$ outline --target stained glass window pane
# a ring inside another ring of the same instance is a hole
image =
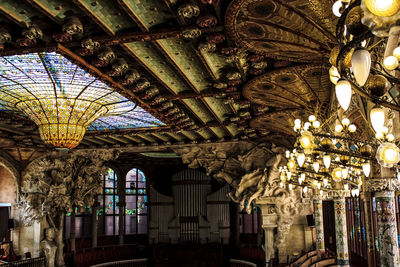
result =
[[[147,212],[147,196],[138,196],[138,214],[146,214]]]
[[[138,216],[138,234],[146,234],[147,232],[147,216]]]
[[[165,126],[165,124],[111,88],[100,80],[88,73],[65,57],[57,52],[42,52],[0,57],[0,109],[13,111],[21,115],[26,115],[38,125],[49,123],[59,123],[60,119],[65,122],[73,122],[79,118],[85,121],[85,127],[90,123],[88,130],[121,129],[132,128]]]
[[[128,234],[136,234],[137,227],[136,216],[128,215],[126,215],[125,218],[125,233]]]

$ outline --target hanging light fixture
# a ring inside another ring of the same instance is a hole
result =
[[[376,105],[371,109],[370,113],[370,117],[371,123],[376,133],[381,133],[383,129],[385,121],[385,114],[384,110],[381,106],[377,105]]]
[[[369,11],[377,16],[384,17],[388,17],[392,16],[397,13],[400,9],[400,1],[396,0],[365,0],[366,7],[367,7]]]
[[[364,86],[368,78],[370,72],[371,64],[371,57],[369,51],[365,48],[359,48],[354,51],[354,52],[351,59],[352,69],[356,80],[359,86]]]
[[[305,154],[303,153],[298,153],[297,156],[297,162],[300,167],[302,167],[305,161]]]
[[[324,155],[323,158],[324,165],[326,169],[329,169],[331,163],[331,159],[330,155]]]
[[[339,79],[339,80],[336,85],[335,88],[336,97],[341,107],[346,111],[348,108],[350,104],[351,100],[352,91],[350,82],[345,79]]]
[[[400,150],[395,144],[387,142],[385,142],[380,145],[377,150],[376,157],[378,161],[379,164],[387,168],[391,168],[392,167],[400,161]]]
[[[363,172],[366,177],[369,177],[371,168],[369,162],[364,163],[362,164]]]
[[[57,148],[68,149],[75,148],[81,141],[84,136],[87,127],[98,118],[106,116],[123,114],[134,110],[136,105],[115,91],[107,85],[78,66],[57,52],[44,52],[0,57],[0,82],[2,86],[0,90],[0,97],[4,106],[12,110],[25,115],[36,123],[42,140],[47,144],[51,144]],[[159,126],[164,124],[148,114]]]

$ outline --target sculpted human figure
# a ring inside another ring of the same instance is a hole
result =
[[[55,233],[53,228],[47,228],[45,231],[45,239],[40,242],[40,249],[42,253],[46,258],[46,267],[54,267],[55,265],[56,254],[57,250],[57,246],[54,240],[55,236]]]

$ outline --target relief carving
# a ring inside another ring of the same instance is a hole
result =
[[[45,218],[55,233],[55,243],[57,247],[56,266],[64,266],[63,253],[63,231],[64,217],[67,212],[71,212],[76,207],[81,208],[93,206],[95,200],[95,196],[101,192],[102,175],[107,172],[107,167],[103,164],[118,157],[118,151],[102,151],[97,151],[54,152],[31,162],[25,169],[22,174],[22,183],[19,204],[21,211],[22,223],[26,225],[32,224],[35,220],[39,220]]]

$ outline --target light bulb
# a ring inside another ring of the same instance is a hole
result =
[[[286,158],[289,158],[290,156],[290,151],[288,150],[286,150],[285,154]]]
[[[322,197],[323,194],[323,190],[320,190],[319,193]]]
[[[343,129],[342,125],[338,124],[335,126],[335,132],[336,132],[340,133]]]
[[[287,180],[290,180],[292,175],[291,171],[290,173],[289,171],[287,174]]]
[[[327,187],[328,183],[328,180],[327,179],[323,179],[323,183],[324,187]]]
[[[344,118],[343,120],[342,118],[342,125],[344,126],[348,126],[350,124],[350,120],[348,118]]]
[[[340,10],[342,6],[342,2],[339,0],[335,2],[332,7],[332,11],[335,16],[340,17],[341,17],[341,15]]]
[[[368,10],[372,13],[377,16],[384,17],[389,17],[395,15],[400,9],[400,1],[396,0],[365,0],[365,3]]]
[[[316,120],[316,116],[314,115],[310,115],[309,118],[308,118],[311,123],[315,121]]]
[[[316,173],[317,172],[319,171],[319,163],[318,162],[314,162],[313,165],[313,167]]]
[[[356,125],[352,124],[350,124],[348,128],[349,130],[349,132],[354,133],[355,132],[357,128]]]
[[[332,66],[329,71],[330,77],[331,82],[336,85],[339,79],[340,79],[340,75],[336,67],[334,66]]]
[[[351,196],[354,197],[355,197],[355,190],[353,188],[351,191]]]
[[[345,111],[347,110],[349,106],[351,101],[352,91],[350,82],[344,79],[339,79],[335,87],[335,91],[337,99],[340,105]]]
[[[311,123],[309,122],[305,122],[303,127],[305,131],[309,131],[308,130],[311,125]]]
[[[296,167],[295,162],[293,160],[289,160],[291,161],[288,161],[287,165],[289,169],[290,170],[294,170]]]
[[[302,167],[305,161],[305,154],[303,153],[299,153],[297,156],[297,162],[300,168],[301,167]]]
[[[371,168],[370,164],[367,162],[362,164],[363,172],[366,177],[369,177]]]
[[[342,177],[342,171],[340,167],[335,168],[332,172],[332,176],[335,182],[341,181],[340,180]]]
[[[390,71],[394,70],[398,67],[399,63],[398,59],[394,56],[389,56],[385,58],[383,62],[385,68]]]
[[[370,117],[371,123],[376,133],[381,132],[384,126],[385,118],[385,114],[384,109],[380,106],[376,105],[371,109],[370,113]]]
[[[382,128],[382,132],[383,134],[387,134],[389,130],[388,127],[384,126]]]
[[[349,172],[347,168],[342,168],[341,173],[342,171],[342,177],[343,179],[347,179]]]
[[[384,137],[383,133],[381,132],[377,132],[375,135],[375,137],[379,140],[383,139]]]
[[[355,194],[358,198],[360,191],[360,189],[358,188],[356,189],[355,190]]]
[[[320,127],[320,122],[318,121],[314,121],[312,124],[315,129],[316,127],[316,129]]]
[[[366,48],[357,48],[353,53],[351,60],[352,70],[355,78],[357,82],[360,86],[364,86],[368,78],[370,72],[371,64],[371,56],[369,52]]]
[[[324,165],[326,169],[329,169],[331,161],[331,157],[328,155],[324,155],[323,158]]]
[[[312,134],[310,132],[306,131],[300,136],[300,144],[303,149],[308,149],[312,148]]]
[[[293,188],[293,186],[290,182],[288,186],[289,190],[292,190]]]
[[[282,182],[280,182],[280,187],[283,188],[284,187],[284,183]]]
[[[396,164],[400,161],[400,149],[393,143],[386,142],[381,144],[378,148],[376,153],[376,157],[380,165],[381,165],[388,168],[394,167],[392,166]]]
[[[396,47],[393,51],[393,56],[395,56],[399,61],[400,57],[400,47]]]
[[[294,130],[297,131],[297,130],[301,129],[301,120],[300,119],[296,119],[294,122]]]
[[[321,183],[318,182],[317,184],[317,188],[320,189],[321,189]]]
[[[349,186],[346,182],[346,184],[344,184],[344,190],[349,190]]]
[[[303,193],[306,194],[308,190],[308,187],[306,185],[303,189]]]
[[[386,138],[388,142],[393,142],[395,138],[393,134],[387,134]]]

